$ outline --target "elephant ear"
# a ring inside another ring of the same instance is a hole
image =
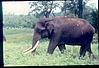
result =
[[[45,27],[48,31],[48,34],[51,35],[52,35],[52,33],[54,29],[54,25],[50,22],[46,22]]]

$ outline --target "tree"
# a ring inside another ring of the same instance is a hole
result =
[[[66,13],[67,8],[66,10],[67,6],[66,8],[67,4],[66,1],[68,0],[64,0],[63,6],[61,10],[63,13],[64,11],[64,16],[68,15]]]
[[[43,17],[41,16],[49,17],[52,12],[53,16],[56,16],[54,14],[54,10],[57,9],[55,8],[59,6],[59,4],[53,1],[38,1],[34,2],[36,1],[28,3],[30,4],[30,7],[32,11],[29,12],[29,14],[32,14],[36,16],[37,17]]]
[[[97,9],[93,9],[91,13],[91,18],[92,16],[91,21],[92,19],[92,24],[95,28],[97,33],[98,31],[98,10]]]
[[[73,13],[74,9],[74,0],[64,0],[63,5],[61,8],[61,12],[62,12],[64,16],[70,15],[70,13]]]
[[[83,3],[82,5],[83,0],[64,0],[63,6],[62,9],[61,9],[65,16],[69,15],[69,17],[72,13],[72,15],[78,17],[82,17],[83,7]]]

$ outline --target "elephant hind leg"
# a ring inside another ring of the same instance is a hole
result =
[[[91,44],[90,43],[86,43],[86,44],[81,45],[80,52],[80,57],[83,56],[84,57],[86,53],[86,50],[89,54],[89,56],[90,58],[92,54],[93,58],[95,58],[95,57],[92,52],[91,49]]]
[[[88,54],[89,52],[89,57],[90,57],[92,53],[90,45],[87,50]]]
[[[91,58],[91,55],[93,59],[94,57],[96,60],[96,56],[92,53],[91,46],[90,45],[92,44],[90,44],[87,50],[89,54],[89,58]]]
[[[66,49],[65,46],[65,44],[61,44],[63,45],[58,45],[59,51],[60,49],[61,54],[63,54],[65,49]]]
[[[89,53],[92,53],[90,46],[92,39],[89,35],[89,34],[84,37],[86,38],[83,38],[83,42],[82,42],[80,50],[80,58],[81,56],[84,57],[85,55],[87,50]]]
[[[81,44],[80,50],[80,54],[79,58],[82,57],[84,57],[86,53],[87,49],[87,46],[83,44],[82,46]]]

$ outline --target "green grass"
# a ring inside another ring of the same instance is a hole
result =
[[[7,41],[2,44],[4,44],[3,48],[4,60],[4,66],[14,66],[18,65],[19,66],[21,65],[28,66],[26,65],[31,66],[55,66],[70,65],[99,65],[99,59],[89,59],[87,54],[83,59],[78,59],[79,55],[79,48],[81,47],[77,46],[70,46],[66,45],[66,49],[64,54],[61,54],[58,48],[57,47],[52,55],[47,55],[46,51],[47,52],[48,43],[50,42],[46,41],[41,41],[35,53],[36,54],[29,53],[26,55],[23,54],[23,51],[28,48],[31,47],[32,39],[33,32],[32,31],[34,30],[23,28],[25,29],[4,29],[4,33],[7,39]],[[98,41],[97,43],[93,43],[92,46],[92,50],[95,55],[98,55]]]

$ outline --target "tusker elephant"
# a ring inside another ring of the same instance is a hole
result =
[[[93,55],[92,51],[91,50],[91,43],[93,39],[93,37],[95,30],[93,26],[87,21],[83,19],[79,18],[68,17],[62,16],[57,16],[59,17],[49,18],[43,18],[38,21],[35,26],[34,30],[34,34],[32,42],[32,47],[28,49],[24,52],[26,54],[30,52],[35,52],[38,45],[40,39],[47,38],[49,39],[49,43],[47,53],[52,54],[53,54],[53,52],[58,45],[58,47],[61,53],[64,53],[65,45],[65,44],[70,45],[74,45],[72,46],[76,45],[80,46],[80,56],[78,57],[84,57],[87,50],[88,53],[89,51],[89,56]]]

